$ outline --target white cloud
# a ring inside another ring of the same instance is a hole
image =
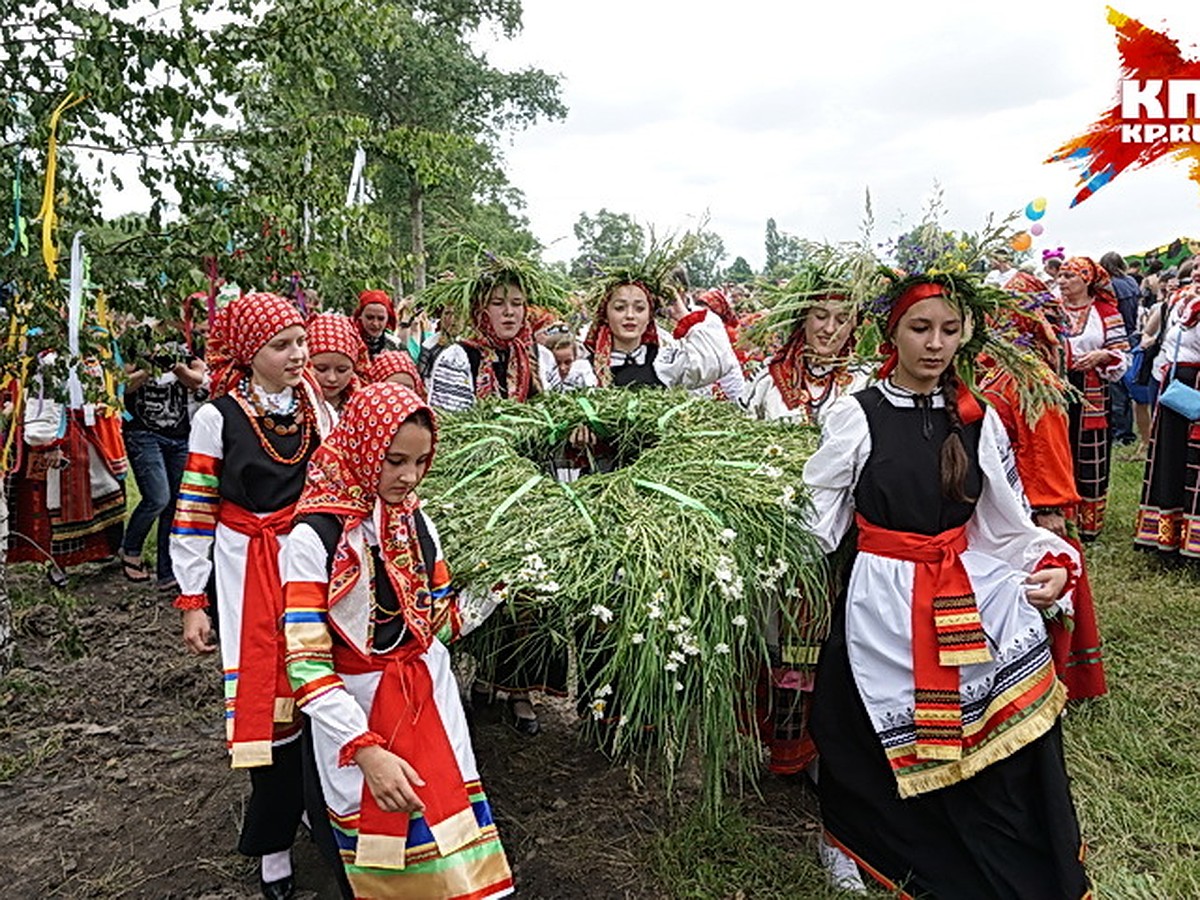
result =
[[[856,0],[835,3],[711,2],[524,0],[524,32],[513,42],[489,46],[489,59],[505,67],[532,65],[563,74],[569,118],[518,134],[505,151],[511,178],[525,192],[532,226],[553,259],[574,254],[572,226],[580,212],[609,207],[665,229],[686,227],[706,210],[729,251],[761,264],[764,221],[773,216],[785,231],[816,239],[842,240],[856,238],[868,187],[874,200],[878,237],[886,237],[900,216],[912,222],[935,181],[944,187],[953,226],[975,229],[989,212],[1006,213],[1041,195],[1050,201],[1037,247],[1057,247],[1097,255],[1108,249],[1139,251],[1186,233],[1200,238],[1200,190],[1177,162],[1124,174],[1081,206],[1069,210],[1076,174],[1064,164],[1042,164],[1057,147],[1089,124],[1115,97],[1119,69],[1114,36],[1102,2],[1022,0],[986,5],[944,0],[889,5]],[[1152,27],[1166,27],[1190,56],[1200,35],[1200,12],[1192,3],[1146,0],[1117,7]]]

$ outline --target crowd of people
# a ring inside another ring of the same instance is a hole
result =
[[[776,309],[742,287],[692,291],[685,271],[621,271],[560,312],[543,305],[519,270],[471,272],[466,310],[424,310],[380,290],[363,291],[352,313],[308,313],[280,294],[245,293],[205,317],[199,303],[137,329],[124,357],[123,410],[72,401],[52,391],[53,354],[38,359],[26,389],[10,508],[9,561],[51,559],[53,570],[113,558],[128,581],[158,588],[181,611],[183,643],[195,654],[220,653],[229,757],[252,781],[237,849],[259,859],[264,897],[294,895],[290,848],[304,818],[348,897],[488,898],[510,894],[514,883],[482,783],[448,646],[488,615],[495,600],[456,591],[449,560],[416,491],[436,455],[439,419],[497,397],[523,403],[549,391],[679,388],[781,424],[820,428],[821,445],[805,466],[809,530],[840,567],[829,579],[834,614],[828,637],[816,644],[793,640],[794,611],[764,610],[769,658],[762,667],[757,723],[770,772],[814,779],[825,828],[818,851],[834,885],[861,893],[864,875],[916,897],[1089,897],[1058,723],[1065,703],[1106,693],[1101,641],[1087,575],[1086,546],[1106,529],[1129,526],[1134,543],[1172,566],[1200,561],[1200,410],[1175,396],[1200,376],[1200,297],[1189,260],[1177,268],[1045,251],[1039,267],[1020,267],[1001,249],[985,271],[884,273],[869,305],[845,266],[825,260],[772,287]],[[567,657],[524,659],[516,623],[495,658],[481,661],[465,702],[484,705],[503,695],[512,727],[532,739],[540,732],[536,692],[569,693]],[[1114,523],[1105,510],[1114,451],[1145,461],[1137,523]],[[569,480],[619,463],[586,426],[565,439],[559,476]],[[583,711],[594,689],[584,666],[576,691]],[[140,501],[126,516],[126,472],[136,481]],[[869,329],[884,339],[876,352],[861,346]],[[157,524],[151,567],[145,546]]]

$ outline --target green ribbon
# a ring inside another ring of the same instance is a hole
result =
[[[578,495],[567,482],[556,482],[563,491],[576,507],[588,529],[590,534],[595,534],[596,530],[594,520]]]
[[[711,509],[703,503],[695,498],[662,484],[638,479],[632,479],[633,484],[639,487],[657,492],[676,500],[683,507],[702,512],[712,519],[715,524],[723,527],[724,523],[720,517]]]
[[[479,467],[466,477],[454,485],[442,494],[438,499],[443,500],[449,497],[496,466],[510,459],[510,457],[506,455],[493,458]]]
[[[485,530],[490,531],[504,513],[541,481],[546,477],[539,473],[531,477],[517,489],[502,503],[494,510],[485,526]]]

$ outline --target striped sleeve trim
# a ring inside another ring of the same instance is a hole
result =
[[[219,474],[222,460],[202,453],[191,452],[188,456],[172,526],[172,534],[212,538],[215,531],[219,498]]]

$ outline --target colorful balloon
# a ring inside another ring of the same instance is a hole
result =
[[[1021,252],[1029,249],[1032,245],[1032,238],[1028,232],[1021,232],[1012,237],[1010,241],[1010,246],[1016,251]]]
[[[1040,197],[1032,201],[1032,205],[1036,212],[1044,212],[1046,208],[1047,204],[1046,198]]]
[[[1029,228],[1030,233],[1034,236],[1040,236],[1043,234],[1044,230],[1043,226],[1039,223],[1035,223]]]
[[[1042,218],[1045,213],[1045,208],[1044,204],[1041,210],[1035,208],[1034,203],[1032,202],[1025,207],[1025,216],[1031,221],[1036,221]]]

